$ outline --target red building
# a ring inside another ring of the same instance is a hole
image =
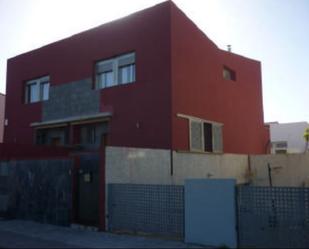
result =
[[[269,136],[268,132],[264,127],[260,62],[221,50],[180,10],[171,0],[120,19],[7,60],[7,90],[5,118],[8,122],[5,128],[4,143],[35,144],[45,144],[78,146],[88,149],[95,149],[102,145],[171,149],[175,150],[235,153],[265,153]]]
[[[4,124],[4,119],[5,103],[5,95],[1,93],[0,94],[0,142],[1,144],[3,140]]]

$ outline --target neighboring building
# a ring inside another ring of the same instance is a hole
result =
[[[220,50],[171,0],[158,5],[21,55],[8,60],[7,73],[7,83],[6,118],[8,122],[5,132],[4,141],[8,143],[29,143],[78,146],[88,149],[96,149],[101,145],[170,149],[183,151],[241,153],[257,154],[266,152],[269,137],[268,130],[264,128],[260,62],[229,52]]]
[[[1,93],[0,94],[0,143],[4,142],[3,141],[4,125],[4,120],[5,104],[5,95]]]
[[[271,149],[271,153],[275,154],[284,153],[301,153],[305,152],[306,146],[306,142],[304,136],[305,129],[309,127],[309,123],[305,122],[283,123],[273,122],[268,123],[270,129]]]

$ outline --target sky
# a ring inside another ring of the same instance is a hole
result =
[[[264,117],[265,122],[276,121],[284,123],[288,122],[309,121],[309,76],[309,0],[174,0],[177,6],[221,49],[225,49],[228,44],[232,44],[232,52],[261,61],[262,67]],[[122,17],[137,11],[154,5],[163,1],[161,0],[25,0],[0,0],[0,92],[5,93],[6,85],[6,63],[7,59],[32,50],[102,24]]]

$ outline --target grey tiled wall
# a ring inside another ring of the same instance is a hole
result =
[[[239,241],[240,247],[245,248],[309,248],[309,188],[293,187],[255,187],[243,186],[238,188],[238,208],[239,230]]]
[[[100,103],[100,92],[92,88],[92,81],[90,78],[50,87],[49,100],[43,102],[42,121],[47,121],[72,117],[77,116],[93,114],[99,113]]]
[[[1,192],[1,196],[0,201],[5,201],[2,206],[2,214],[8,217],[21,219],[32,220],[39,222],[61,225],[69,225],[71,220],[72,188],[71,190],[72,182],[70,172],[72,165],[72,160],[58,159],[60,160],[37,160],[13,161],[0,163],[0,168],[5,168],[10,170],[6,174],[1,176],[2,180],[0,184]]]
[[[163,236],[179,238],[183,238],[184,234],[184,187],[175,185],[156,185],[134,184],[108,184],[108,198],[109,230],[113,231],[140,232],[153,234]]]

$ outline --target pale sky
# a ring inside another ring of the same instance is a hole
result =
[[[173,0],[187,15],[219,48],[226,49],[226,44],[231,44],[233,52],[262,62],[263,96],[265,122],[270,121],[288,122],[309,121],[309,76],[309,31],[309,0]],[[6,77],[6,60],[17,55],[34,49],[135,12],[162,2],[161,0],[27,0],[0,0],[0,92],[5,93]]]

